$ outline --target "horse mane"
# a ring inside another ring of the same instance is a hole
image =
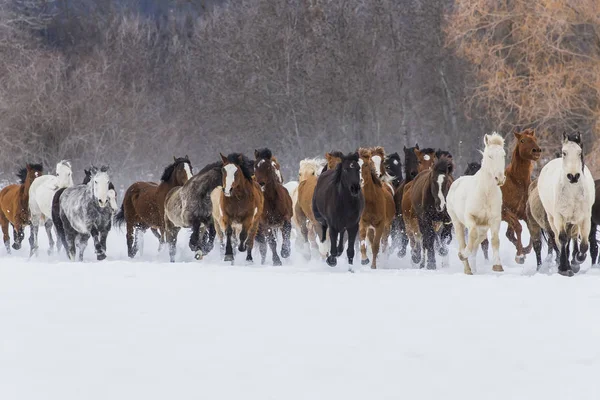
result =
[[[487,142],[488,140],[487,146],[496,145],[504,146],[505,141],[503,137],[499,134],[496,132],[491,133],[493,134],[487,135]]]
[[[57,164],[60,164],[69,167],[67,168],[71,168],[71,164],[70,161],[66,160],[62,160]]]
[[[249,180],[252,180],[253,173],[249,167],[250,160],[246,156],[241,153],[230,153],[227,157],[228,162],[232,163],[238,166],[241,170],[245,178]]]
[[[223,162],[222,161],[218,161],[207,165],[201,169],[198,173],[198,175],[201,175],[211,170],[218,169],[220,170],[223,166]]]
[[[317,158],[304,158],[306,159],[300,161],[299,172],[305,171],[308,170],[314,170],[316,175],[318,176],[326,165],[326,160]]]
[[[330,153],[329,151],[330,156],[337,158],[344,159],[344,154],[340,151],[331,151]],[[328,166],[327,161],[326,161],[325,165],[322,171],[323,172],[328,170]]]
[[[432,148],[425,148],[419,151],[422,153],[425,154],[435,154],[436,152],[436,150]]]
[[[16,175],[19,179],[19,184],[24,184],[26,180],[27,176],[27,168],[25,167],[19,170]],[[43,168],[42,164],[38,164],[28,163],[29,167],[33,170],[41,173],[43,172]]]
[[[371,150],[368,148],[360,148],[357,150],[360,157],[363,158],[367,158],[371,157]]]
[[[481,170],[481,164],[478,162],[470,162],[469,164],[468,162],[467,168],[465,171],[464,175],[474,175],[480,168]]]
[[[451,160],[444,156],[440,158],[439,158],[433,166],[433,170],[438,173],[443,174],[452,174],[453,172],[454,166]]]
[[[272,151],[268,148],[260,148],[262,149],[255,150],[255,157],[257,160],[260,159],[264,159],[271,160],[272,158]]]
[[[438,159],[444,157],[452,158],[452,154],[448,151],[440,149],[438,149],[435,153],[435,154]]]
[[[389,154],[385,157],[386,162],[388,160],[397,160],[401,166],[401,159],[400,155],[396,152],[393,153]]]
[[[183,163],[187,163],[190,164],[190,160],[187,158],[176,158],[173,163],[166,167],[161,177],[161,181],[166,182],[170,179],[172,174],[177,166]]]

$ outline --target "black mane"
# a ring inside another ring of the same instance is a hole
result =
[[[21,168],[16,174],[19,179],[20,184],[24,184],[26,180],[27,174],[27,168],[25,167],[26,168]],[[36,164],[28,163],[29,167],[35,171],[38,172],[42,173],[43,172],[43,168],[42,164]]]
[[[255,156],[256,160],[262,159],[266,159],[271,160],[272,156],[272,151],[268,148],[260,148],[262,149],[255,150]]]
[[[389,160],[397,160],[401,165],[401,159],[400,155],[396,152],[389,154],[386,157],[386,161]]]
[[[250,165],[254,165],[246,156],[241,153],[230,153],[227,157],[228,162],[232,163],[239,166],[245,178],[252,181],[253,171],[253,167],[251,170]]]
[[[191,169],[191,164],[190,160],[186,157],[184,158],[176,158],[174,162],[165,168],[161,178],[161,181],[166,182],[170,179],[174,171],[177,166],[184,163],[188,163],[190,167],[190,171]]]
[[[585,171],[584,154],[584,148],[580,132],[578,131],[576,132],[567,134],[565,131],[563,134],[563,140],[565,139],[568,141],[573,142],[579,145],[582,151],[581,152],[582,173]]]
[[[472,163],[468,163],[467,169],[465,170],[464,175],[474,175],[480,168],[481,170],[481,164],[478,162],[470,162]]]
[[[453,158],[452,154],[448,151],[443,150],[439,149],[438,149],[435,154],[438,159],[445,156],[445,157],[452,158]]]
[[[432,148],[425,148],[419,151],[422,153],[425,154],[435,154],[436,152],[436,150]]]
[[[223,163],[222,161],[218,161],[207,165],[201,169],[198,173],[198,175],[201,175],[211,170],[219,170],[223,167]]]

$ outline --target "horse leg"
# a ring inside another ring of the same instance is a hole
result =
[[[18,250],[21,248],[21,244],[24,237],[24,230],[23,226],[19,223],[15,225],[13,223],[13,229],[14,241],[12,247],[13,249]]]
[[[370,231],[369,238],[371,242],[372,254],[373,258],[371,266],[371,269],[377,269],[377,259],[379,252],[381,240],[383,233],[384,228],[381,222],[375,229]]]
[[[399,246],[398,257],[403,258],[406,256],[406,251],[409,241],[409,236],[407,235],[406,228],[406,227],[403,219],[401,215],[399,218],[399,233],[400,241]]]
[[[29,239],[30,249],[30,257],[37,255],[38,245],[38,236],[40,219],[38,215],[31,215],[30,235]]]
[[[252,252],[255,238],[257,234],[259,226],[259,222],[258,218],[254,219],[250,218],[252,224],[249,228],[247,238],[247,245],[246,243],[247,250],[246,263],[253,263]],[[274,234],[272,229],[270,234]],[[242,237],[240,233],[240,241]],[[244,230],[244,228],[241,229]]]
[[[267,241],[271,250],[272,254],[272,259],[274,267],[275,266],[281,266],[282,264],[281,260],[278,254],[277,253],[277,242],[276,238],[275,231],[274,229],[269,229],[267,232]]]
[[[137,229],[135,233],[136,237],[135,238],[136,246],[139,252],[140,256],[143,256],[144,252],[144,235],[146,231],[146,228],[141,227]]]
[[[394,218],[392,221],[390,228],[389,236],[391,237],[391,244],[390,251],[392,251],[399,247],[400,240],[399,233],[399,224],[397,216],[394,216]]]
[[[567,250],[568,242],[570,239],[565,226],[563,224],[559,232],[558,240],[560,248],[560,258],[559,262],[558,273],[564,276],[573,276],[574,274],[570,267],[569,261],[568,259],[569,255]]]
[[[225,254],[224,261],[229,261],[233,263],[234,259],[232,244],[232,237],[233,229],[231,225],[227,223],[225,230],[226,235],[226,239]]]
[[[154,236],[159,240],[159,245],[158,252],[161,252],[164,244],[163,239],[163,237],[159,231],[155,228],[151,228],[151,231]]]
[[[203,232],[201,228],[201,224],[199,220],[195,219],[192,222],[192,233],[189,240],[189,247],[191,251],[195,253],[194,258],[197,260],[201,260],[203,257],[203,253],[201,249],[201,237],[203,236]]]
[[[493,253],[493,271],[500,272],[504,272],[502,265],[500,257],[499,246],[500,241],[499,240],[499,233],[501,221],[500,217],[494,221],[490,224],[491,236],[491,242]]]
[[[333,267],[337,265],[337,261],[336,257],[337,253],[337,246],[338,232],[335,228],[330,228],[330,252],[328,256],[326,261],[329,266]]]
[[[78,250],[79,254],[79,261],[82,262],[83,260],[83,256],[85,249],[87,246],[90,236],[89,234],[81,234],[77,235],[77,241],[76,246]],[[94,241],[96,242],[97,238],[94,234]]]
[[[521,239],[522,227],[518,219],[515,214],[509,211],[505,211],[503,215],[503,219],[508,223],[508,227],[506,232],[506,236],[512,244],[516,247],[517,253],[515,257],[515,262],[518,264],[523,264],[525,260],[525,256],[523,248]]]
[[[214,242],[216,234],[216,230],[214,222],[209,222],[207,226],[205,227],[203,236],[202,237],[202,250],[205,255],[209,253],[214,247]]]
[[[359,225],[357,224],[356,226],[348,228],[348,242],[347,255],[349,267],[349,271],[353,272],[352,268],[354,255],[355,255],[355,250],[354,245],[355,247],[356,237],[359,229]]]
[[[176,248],[177,240],[177,236],[180,228],[175,226],[165,215],[165,224],[164,228],[165,240],[166,244],[168,245],[169,251],[170,262],[175,262]]]
[[[361,260],[361,264],[364,265],[368,264],[371,261],[368,259],[366,245],[367,228],[366,224],[365,224],[361,222],[359,226],[359,236],[360,244]]]
[[[48,237],[49,243],[48,255],[51,255],[54,251],[54,249],[55,243],[58,250],[58,244],[59,240],[55,242],[52,234],[53,222],[51,219],[46,219],[45,223],[44,224],[46,232]],[[36,247],[37,245],[37,233],[36,235]]]
[[[261,258],[261,265],[264,265],[266,260],[267,251],[267,247],[264,227],[260,226],[255,239],[258,243],[259,251]]]
[[[102,231],[101,231],[99,237],[100,235],[100,245],[102,257],[101,258],[99,254],[97,257],[98,260],[102,260],[106,258],[106,251],[107,247],[106,243],[107,237],[109,231],[110,230],[106,229]]]
[[[591,221],[590,228],[589,240],[590,246],[590,251],[592,263],[592,266],[597,264],[596,263],[598,255],[598,242],[596,236],[597,229],[597,225],[592,222]]]
[[[584,219],[579,225],[579,234],[581,238],[581,245],[577,254],[575,257],[576,263],[580,264],[584,262],[586,258],[587,252],[589,248],[589,238],[591,230],[591,219]]]
[[[435,233],[431,221],[428,221],[423,218],[418,218],[419,227],[422,237],[423,248],[425,252],[424,256],[428,257],[427,258],[427,269],[431,270],[436,269],[436,263],[434,247],[435,239]],[[425,258],[423,256],[423,261]]]
[[[137,252],[137,247],[135,242],[136,237],[136,233],[135,231],[136,229],[134,225],[128,221],[127,220],[126,227],[126,238],[128,250],[128,254],[129,258],[133,258]]]
[[[291,236],[292,226],[291,221],[286,221],[283,223],[282,234],[282,243],[281,256],[285,259],[290,257],[291,253]]]
[[[459,246],[463,249],[458,251],[459,258],[463,261],[464,265],[464,273],[469,275],[473,275],[473,269],[475,269],[474,265],[472,270],[469,260],[469,257],[473,254],[476,243],[479,236],[478,228],[474,221],[469,221],[468,232],[468,240],[465,247]],[[465,239],[459,238],[459,240],[464,240]]]
[[[339,232],[339,235],[338,244],[336,256],[340,256],[343,254],[344,246],[344,242],[343,242],[345,230],[343,230]]]
[[[3,236],[3,240],[8,254],[12,253],[11,252],[10,244],[9,227],[9,222],[8,220],[0,210],[0,223],[2,230]]]
[[[91,231],[91,235],[93,239],[94,242],[95,252],[98,261],[105,260],[106,256],[103,250],[100,236],[100,232],[97,228],[93,228]],[[87,238],[86,240],[86,246],[87,244]],[[80,252],[83,253],[83,251]]]

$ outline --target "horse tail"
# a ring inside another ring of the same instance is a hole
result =
[[[121,227],[125,222],[126,221],[124,209],[124,201],[119,210],[115,215],[114,218],[114,223],[116,227]]]

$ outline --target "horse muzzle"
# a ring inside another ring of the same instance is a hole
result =
[[[108,200],[106,200],[98,199],[98,204],[101,208],[105,208],[108,204]]]
[[[358,196],[361,191],[361,189],[360,185],[352,185],[350,188],[350,194],[355,197]]]
[[[570,174],[567,174],[567,179],[568,177],[569,182],[573,184],[578,182],[580,178],[580,173],[572,174],[568,173]]]

